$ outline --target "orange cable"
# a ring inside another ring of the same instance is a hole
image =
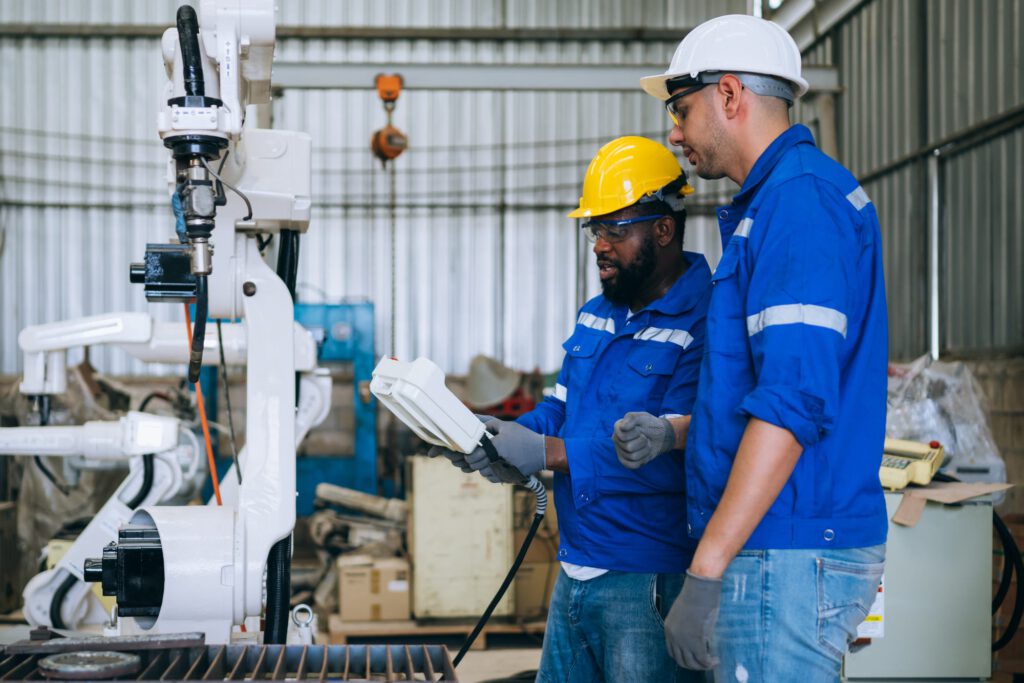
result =
[[[195,382],[194,387],[197,399],[197,406],[200,417],[212,483],[216,501],[218,506],[222,506],[222,501],[212,447],[209,427],[206,414],[202,391],[199,382]],[[188,349],[192,347],[191,317],[188,303],[184,303]]]

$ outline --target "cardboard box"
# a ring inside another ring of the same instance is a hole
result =
[[[546,616],[550,602],[551,595],[561,566],[558,562],[524,562],[520,567],[515,580],[516,591],[515,610],[515,615],[522,619],[540,619]]]
[[[337,561],[339,596],[339,613],[343,621],[375,621],[408,620],[410,616],[410,574],[408,561],[401,558],[374,558],[364,555],[341,556]]]

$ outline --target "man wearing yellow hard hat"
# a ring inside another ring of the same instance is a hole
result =
[[[554,394],[516,422],[488,421],[497,453],[526,476],[545,468],[554,470],[554,492],[561,536],[559,558],[563,565],[552,596],[538,681],[563,683],[703,681],[698,674],[678,668],[664,648],[663,618],[680,591],[695,545],[686,533],[685,482],[681,435],[695,399],[711,273],[703,256],[683,252],[684,215],[683,196],[692,191],[676,158],[667,148],[644,137],[623,137],[604,145],[588,167],[578,208],[568,215],[579,219],[596,255],[603,293],[584,304],[564,348],[566,353]],[[485,454],[481,451],[465,456],[444,452],[459,467],[478,470],[491,481],[501,481],[505,472],[490,468]],[[612,437],[614,423],[625,416],[617,437],[623,445],[618,457]]]

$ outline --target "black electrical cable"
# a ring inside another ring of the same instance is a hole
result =
[[[282,229],[280,233],[278,251],[277,274],[286,285],[294,301],[295,297],[299,250],[299,233],[294,230]]]
[[[1001,543],[1003,547],[1004,559],[999,585],[992,602],[992,614],[994,615],[1004,602],[1012,582],[1014,571],[1014,563],[1010,561],[1006,552],[1007,548],[1002,534],[1000,530],[1001,519],[993,511],[993,523],[999,535]]]
[[[278,245],[278,259],[276,273],[285,284],[294,304],[296,297],[296,285],[299,260],[299,234],[296,230],[281,229]],[[296,372],[294,377],[295,397],[295,406],[299,406],[301,381],[301,373]]]
[[[143,454],[143,480],[139,489],[133,497],[126,504],[129,509],[134,510],[138,508],[148,495],[152,488],[154,477],[154,454]]]
[[[230,436],[230,442],[233,462],[236,474],[239,484],[242,484],[242,475],[237,453],[237,443],[231,405],[230,393],[224,347],[221,321],[219,318],[216,323],[218,338],[219,357],[222,380],[224,388],[226,407]]]
[[[290,601],[290,581],[291,537],[285,537],[273,545],[269,553],[267,565],[267,602],[264,637],[264,644],[284,644],[286,640]]]
[[[41,472],[62,495],[66,496],[70,493],[67,487],[59,481],[51,470],[46,465],[43,461],[41,456],[37,454],[33,457],[33,461],[38,470]],[[47,426],[50,420],[51,409],[50,396],[46,395],[41,395],[36,397],[36,403],[40,416],[40,426]]]
[[[201,56],[198,37],[199,32],[198,19],[195,11],[190,5],[182,5],[177,9],[176,22],[184,72],[183,74],[185,91],[187,96],[205,96],[205,88]]]
[[[1021,619],[1024,614],[1024,561],[1021,556],[1020,550],[1015,541],[1012,534],[998,514],[993,511],[993,522],[1004,547],[1004,563],[1012,563],[1016,576],[1016,596],[1011,617],[1002,635],[992,645],[992,652],[1000,650],[1012,640],[1020,625]]]
[[[192,334],[192,343],[188,368],[188,381],[193,384],[198,383],[202,364],[202,360],[205,341],[205,334],[208,309],[208,286],[207,275],[196,275],[196,298],[195,317]]]
[[[477,637],[484,627],[512,582],[528,551],[532,541],[544,519],[544,510],[546,506],[546,494],[541,484],[539,490],[533,491],[538,495],[537,511],[516,557],[510,569],[498,590],[462,646],[453,661],[453,665],[457,667],[471,647]],[[492,463],[501,460],[489,438],[485,437],[480,442]]]
[[[144,397],[139,407],[139,412],[145,412],[150,402],[154,399],[159,399],[173,405],[173,399],[168,394],[161,392],[153,392]]]
[[[1024,612],[1024,559],[1012,534],[998,513],[993,509],[993,524],[1003,548],[1004,564],[998,588],[992,602],[992,613],[995,614],[1005,601],[1014,574],[1016,574],[1016,596],[1010,619],[1002,635],[992,645],[992,652],[1000,650],[1011,641],[1019,628]],[[959,478],[943,473],[935,473],[933,480],[943,482],[959,482]]]
[[[50,605],[49,612],[51,627],[57,629],[63,629],[67,628],[61,614],[61,608],[66,595],[78,580],[73,574],[69,574],[53,594]]]

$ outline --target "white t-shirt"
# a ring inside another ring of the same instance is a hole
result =
[[[608,572],[609,570],[593,567],[577,565],[566,562],[561,562],[561,565],[566,574],[572,579],[580,581],[588,581],[598,577]]]

